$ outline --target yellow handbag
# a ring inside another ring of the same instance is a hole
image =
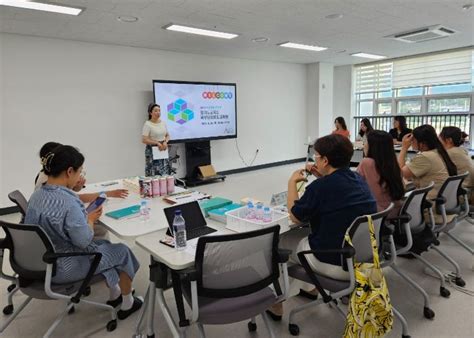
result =
[[[373,255],[373,263],[360,263],[354,262],[356,286],[351,295],[343,338],[364,337],[362,338],[382,337],[392,330],[393,322],[393,314],[387,285],[380,266],[377,243],[375,238],[373,222],[371,216],[367,216],[368,218],[369,230]],[[347,231],[345,237],[346,242],[352,246],[351,239]]]

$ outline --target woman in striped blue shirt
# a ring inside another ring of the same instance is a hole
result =
[[[73,146],[61,145],[47,155],[43,167],[45,174],[49,176],[47,183],[38,190],[34,192],[29,201],[25,219],[25,224],[38,224],[43,228],[50,238],[57,252],[100,252],[103,256],[95,273],[103,275],[110,290],[110,298],[107,303],[113,306],[122,305],[117,314],[119,319],[124,319],[140,308],[142,304],[142,300],[132,295],[132,281],[139,267],[139,263],[129,248],[123,244],[113,244],[106,240],[93,240],[94,231],[94,223],[100,216],[102,212],[101,207],[87,214],[81,201],[71,189],[76,185],[80,177],[85,157]],[[61,283],[66,283],[84,279],[90,267],[90,256],[60,258],[57,262],[56,272],[52,282]]]

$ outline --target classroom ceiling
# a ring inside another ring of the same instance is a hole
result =
[[[55,3],[86,8],[79,16],[73,16],[0,6],[0,32],[64,39],[166,50],[179,52],[270,61],[298,63],[328,62],[338,65],[366,62],[371,60],[354,57],[348,54],[362,52],[398,57],[474,45],[474,8],[463,10],[464,5],[474,4],[474,0],[95,0],[54,0]],[[409,44],[385,38],[389,35],[436,24],[440,24],[459,32],[451,37],[426,42]],[[168,31],[161,28],[170,23],[174,23],[240,34],[236,39],[226,40]],[[287,41],[329,47],[327,51],[315,52],[282,48],[275,44]],[[136,16],[139,20],[133,23],[119,22],[117,16]],[[252,42],[253,38],[266,37],[270,41],[263,43]],[[342,14],[342,18],[329,20],[326,16]]]

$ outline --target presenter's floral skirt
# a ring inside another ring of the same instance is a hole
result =
[[[153,160],[152,150],[152,146],[146,146],[145,151],[145,176],[154,176],[158,175],[162,176],[171,174],[170,165],[169,159],[165,159]]]

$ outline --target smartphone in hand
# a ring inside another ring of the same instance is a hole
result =
[[[86,212],[89,213],[90,213],[101,206],[106,200],[107,198],[99,196],[95,200],[90,203],[86,209]]]

